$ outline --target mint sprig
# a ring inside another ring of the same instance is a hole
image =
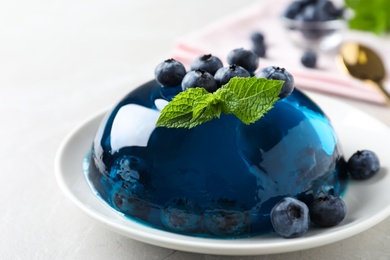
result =
[[[237,77],[232,79],[226,84],[213,93],[209,93],[203,88],[191,88],[177,94],[164,108],[155,126],[161,127],[176,128],[192,128],[215,118],[219,118],[222,113],[227,114],[233,114],[239,118],[243,123],[248,124],[256,122],[273,107],[274,103],[279,99],[278,97],[284,81],[276,80],[269,80],[262,78],[241,78]]]
[[[354,16],[349,20],[349,24],[350,28],[358,30],[369,31],[381,35],[390,32],[390,1],[386,0],[357,1],[355,0],[344,0],[345,4],[351,9],[353,10]]]

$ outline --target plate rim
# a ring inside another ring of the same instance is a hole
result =
[[[189,252],[219,255],[260,255],[290,252],[318,247],[333,243],[356,235],[374,226],[387,218],[390,214],[390,204],[379,212],[364,220],[351,226],[347,225],[342,228],[337,226],[326,230],[331,230],[318,236],[302,237],[291,239],[276,239],[284,242],[273,242],[274,238],[264,244],[265,241],[257,241],[260,236],[251,238],[233,239],[225,239],[201,238],[177,234],[148,227],[126,218],[126,220],[142,227],[141,231],[109,220],[96,210],[87,207],[66,184],[64,173],[61,166],[65,155],[72,143],[71,141],[91,124],[100,119],[100,121],[110,108],[104,108],[88,117],[71,130],[65,137],[60,144],[57,150],[54,163],[55,169],[55,177],[60,188],[65,195],[80,209],[87,215],[93,219],[111,230],[130,238],[149,244],[162,247]],[[336,102],[349,109],[356,110],[373,118],[363,111],[349,105],[322,95],[310,93],[309,97],[317,103],[328,102]],[[87,183],[82,172],[82,161],[79,161],[80,173],[85,182]],[[390,133],[390,129],[380,121],[374,118],[379,123],[383,125]],[[94,196],[108,207],[109,206],[94,194]],[[142,229],[154,231],[146,234]],[[87,191],[93,193],[91,189]]]

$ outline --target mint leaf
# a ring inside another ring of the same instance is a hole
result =
[[[269,80],[262,78],[256,78],[254,77],[250,78],[234,78],[230,80],[228,86],[225,87],[232,92],[238,97],[240,104],[238,108],[232,112],[242,121],[246,124],[252,123],[258,120],[267,112],[272,108],[274,103],[279,99],[278,96],[284,81],[273,80]]]
[[[237,77],[232,79],[226,84],[213,93],[209,93],[203,88],[191,88],[176,95],[174,99],[168,103],[162,111],[160,117],[155,125],[161,127],[178,128],[182,127],[187,128],[192,128],[215,118],[219,118],[222,113],[236,115],[243,123],[248,124],[252,123],[258,120],[273,107],[274,103],[279,99],[278,97],[284,81],[275,80],[259,79],[255,77],[249,78],[239,78]]]
[[[223,101],[217,99],[216,96],[211,93],[208,93],[208,94],[201,97],[195,100],[193,110],[193,117],[191,120],[191,127],[193,127],[211,120],[215,118],[219,118],[221,114],[221,105]]]
[[[224,101],[221,105],[221,109],[223,113],[228,114],[230,114],[237,109],[240,105],[239,99],[235,93],[229,90],[225,87],[223,87],[219,89],[214,93],[216,95],[219,100],[223,100]]]
[[[193,117],[193,110],[194,104],[196,99],[205,95],[210,94],[203,88],[191,88],[178,94],[166,105],[162,111],[160,116],[156,124],[158,126],[163,126],[173,128],[179,128],[181,127],[190,128],[192,124],[191,121]]]

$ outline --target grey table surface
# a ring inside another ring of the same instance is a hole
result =
[[[171,50],[174,39],[231,13],[246,4],[251,4],[254,0],[230,1],[189,1],[167,0],[124,1],[86,0],[51,1],[45,0],[35,1],[18,0],[0,2],[0,111],[1,123],[0,167],[1,171],[0,192],[0,259],[188,259],[386,259],[390,259],[390,222],[389,218],[368,230],[350,238],[322,247],[290,253],[261,256],[231,256],[205,255],[173,250],[145,244],[110,231],[83,213],[60,191],[54,176],[54,158],[61,141],[73,128],[96,111],[115,103],[132,87],[152,77],[155,65],[166,57]],[[347,99],[335,98],[370,114],[390,127],[390,112],[388,108]]]

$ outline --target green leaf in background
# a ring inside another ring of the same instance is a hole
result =
[[[378,34],[383,34],[390,31],[390,0],[345,0],[345,4],[354,11],[354,17],[350,20],[349,25],[351,29],[361,30],[368,31]]]

